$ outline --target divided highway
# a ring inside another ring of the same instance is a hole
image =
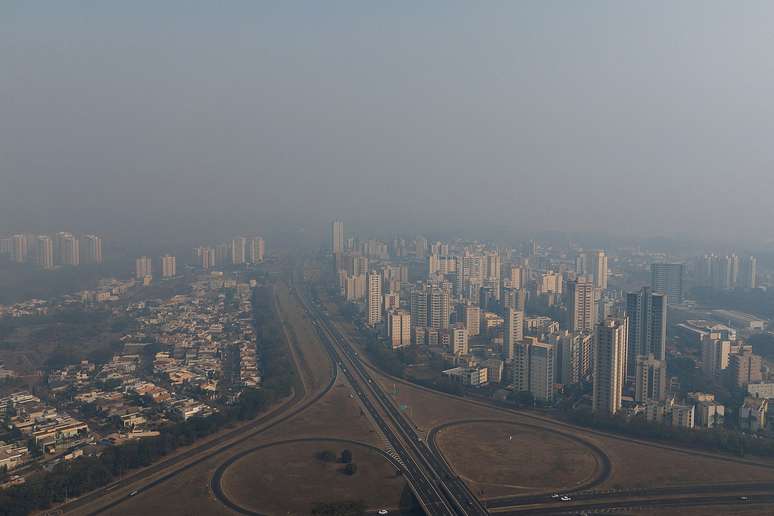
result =
[[[398,410],[389,398],[370,375],[360,361],[358,354],[348,343],[335,326],[330,324],[321,310],[302,296],[296,287],[298,298],[312,318],[323,342],[342,358],[352,365],[350,369],[342,365],[341,369],[355,389],[359,398],[406,466],[406,476],[427,513],[433,515],[486,515],[488,512],[462,481],[454,475],[443,460],[436,456],[417,433],[412,425]],[[387,416],[390,424],[383,418],[369,396],[369,392]],[[403,443],[396,432],[403,438]]]

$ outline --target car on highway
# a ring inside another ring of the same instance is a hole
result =
[[[553,499],[557,499],[560,498],[560,495],[558,494],[554,494],[550,497]]]
[[[560,500],[565,502],[573,500],[572,499],[572,498],[568,496],[565,495],[560,497]]]
[[[132,497],[138,494],[139,491],[137,490],[133,491],[128,495],[131,497]]]
[[[381,509],[376,512],[380,515],[387,515],[388,513],[389,512],[385,509]]]
[[[741,501],[749,501],[750,499],[749,497],[745,496],[740,496],[738,499]]]

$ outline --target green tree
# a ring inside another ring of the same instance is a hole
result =
[[[317,454],[318,461],[319,460],[323,462],[335,462],[336,458],[336,454],[333,451],[329,450],[325,450],[320,452]]]

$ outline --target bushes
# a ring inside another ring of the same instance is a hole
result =
[[[661,441],[669,444],[712,451],[730,453],[742,456],[747,454],[765,457],[774,457],[774,440],[762,438],[755,438],[750,435],[723,429],[701,430],[694,430],[648,422],[640,418],[636,418],[628,421],[623,416],[605,416],[593,414],[587,410],[575,410],[568,413],[568,419],[575,424],[614,433],[645,439]]]

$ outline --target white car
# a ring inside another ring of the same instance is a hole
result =
[[[568,496],[565,495],[560,497],[560,500],[565,502],[573,500],[572,499],[572,498]]]
[[[376,512],[380,515],[387,515],[388,513],[389,512],[385,509],[381,509]]]

